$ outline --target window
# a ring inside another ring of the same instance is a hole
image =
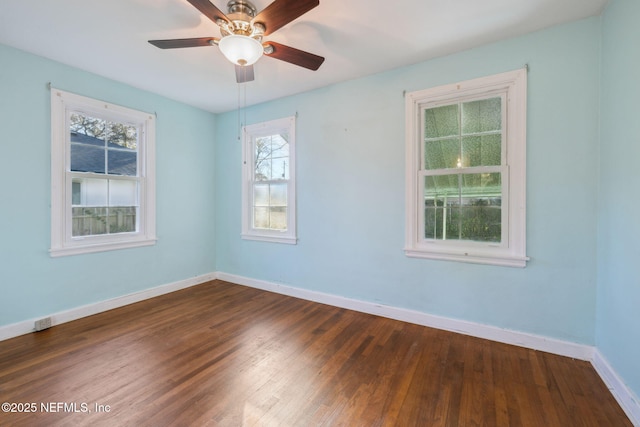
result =
[[[243,217],[242,238],[247,239],[296,244],[295,189],[295,116],[282,119],[246,126],[243,131]]]
[[[525,181],[526,107],[526,70],[516,71],[410,93],[406,96],[406,174],[406,254],[411,257],[427,258],[521,267],[526,266],[525,222],[526,185]]]
[[[52,158],[52,220],[51,253],[53,257],[155,244],[155,188],[154,175],[155,153],[155,119],[152,115],[73,94],[52,88],[51,98]]]

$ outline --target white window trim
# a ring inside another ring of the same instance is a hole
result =
[[[242,176],[242,239],[289,244],[297,244],[296,217],[296,172],[295,159],[296,144],[295,115],[285,118],[244,126],[243,132],[242,157],[243,161]],[[272,135],[286,132],[289,136],[289,174],[287,196],[287,231],[257,229],[253,227],[253,215],[252,211],[253,201],[253,193],[254,153],[255,149],[254,142],[256,138]]]
[[[51,87],[51,130],[52,134],[51,157],[51,240],[50,256],[58,257],[153,245],[156,241],[155,156],[155,115],[119,106],[56,89]],[[67,111],[78,111],[122,122],[139,125],[141,129],[139,149],[140,208],[139,219],[139,230],[134,233],[123,233],[95,236],[72,237],[71,205],[72,191],[70,164],[70,135]]]
[[[518,70],[415,92],[407,93],[405,103],[406,133],[406,203],[405,254],[410,257],[455,261],[515,267],[525,267],[528,259],[526,255],[526,115],[527,93],[526,69]],[[421,112],[425,105],[449,104],[462,99],[482,97],[501,92],[506,94],[506,131],[504,149],[506,148],[506,163],[503,162],[503,175],[508,177],[503,183],[503,218],[508,217],[506,235],[501,244],[475,242],[434,240],[421,238],[424,225],[420,225],[421,218],[419,202],[422,198],[424,182],[420,171],[423,146]]]

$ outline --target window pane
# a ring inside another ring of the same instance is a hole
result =
[[[114,175],[137,176],[137,151],[128,151],[124,149],[113,150],[115,149],[108,149],[108,173]]]
[[[460,152],[460,142],[458,138],[450,138],[448,139],[427,141],[425,144],[425,169],[429,170],[449,168],[456,168],[461,157]]]
[[[501,242],[501,173],[487,173],[485,174],[456,174],[425,177],[424,199],[425,225],[425,238],[429,239],[452,240],[463,240],[493,242]],[[455,182],[459,184],[455,187],[451,184]]]
[[[253,228],[269,229],[269,207],[255,207],[254,209]]]
[[[289,149],[288,136],[287,134],[272,135],[272,148],[271,152],[272,162],[272,172],[271,179],[277,180],[282,179],[289,179]]]
[[[255,184],[254,187],[254,206],[269,206],[269,184]]]
[[[287,207],[270,207],[270,222],[269,229],[283,231],[287,229]]]
[[[458,135],[459,134],[458,113],[458,105],[454,104],[425,110],[425,138],[435,138]]]
[[[111,234],[129,232],[136,232],[137,230],[136,224],[137,208],[135,207],[119,207],[115,208],[109,208],[109,233]]]
[[[272,184],[270,187],[270,206],[287,206],[287,184]]]
[[[289,153],[288,134],[281,134],[277,135],[272,135],[272,148],[271,152],[273,157],[289,157]]]
[[[271,137],[261,137],[255,139],[255,158],[254,162],[255,168],[255,180],[267,180],[271,179],[271,154],[272,150]]]
[[[500,97],[468,102],[462,104],[462,133],[466,134],[491,131],[500,130],[502,114],[501,113],[502,99]]]
[[[83,206],[92,206],[107,207],[108,181],[104,179],[74,178],[72,182],[72,201],[74,205]]]
[[[71,171],[86,172],[91,172],[105,174],[105,141],[94,137],[78,133],[71,132],[70,137],[70,149]]]
[[[276,180],[284,180],[289,179],[289,157],[283,157],[281,158],[273,158],[271,165],[272,165],[271,178],[269,179]]]
[[[489,198],[476,197],[461,199],[462,203],[459,208],[460,222],[460,239],[474,241],[493,242],[497,243],[501,241],[501,197]]]
[[[271,158],[264,158],[257,160],[255,167],[255,181],[265,181],[271,179]]]
[[[501,134],[490,134],[492,135],[472,136],[462,137],[462,166],[467,167],[501,165]]]
[[[69,124],[70,132],[85,136],[91,137],[95,139],[99,139],[103,141],[106,139],[107,131],[107,123],[105,120],[76,112],[72,112],[69,116]]]
[[[123,207],[133,207],[138,206],[138,183],[135,181],[113,180],[109,180],[109,206],[112,207],[118,206]]]
[[[107,134],[105,138],[109,142],[109,146],[127,149],[135,151],[137,150],[138,140],[138,127],[116,122],[107,122]]]
[[[72,237],[80,236],[97,235],[107,234],[107,207],[72,207]]]

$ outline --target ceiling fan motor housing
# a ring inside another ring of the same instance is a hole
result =
[[[265,31],[264,26],[258,23],[252,24],[251,20],[256,16],[257,10],[253,4],[245,0],[230,0],[227,5],[229,11],[227,17],[230,23],[220,19],[217,23],[221,29],[221,34],[225,36],[233,34],[238,35],[242,35],[255,38],[261,41],[261,37]]]

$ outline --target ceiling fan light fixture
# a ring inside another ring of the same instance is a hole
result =
[[[223,37],[218,44],[219,48],[223,54],[228,60],[236,65],[245,66],[251,65],[258,61],[264,52],[264,48],[260,42],[254,38],[247,36],[235,34]]]

